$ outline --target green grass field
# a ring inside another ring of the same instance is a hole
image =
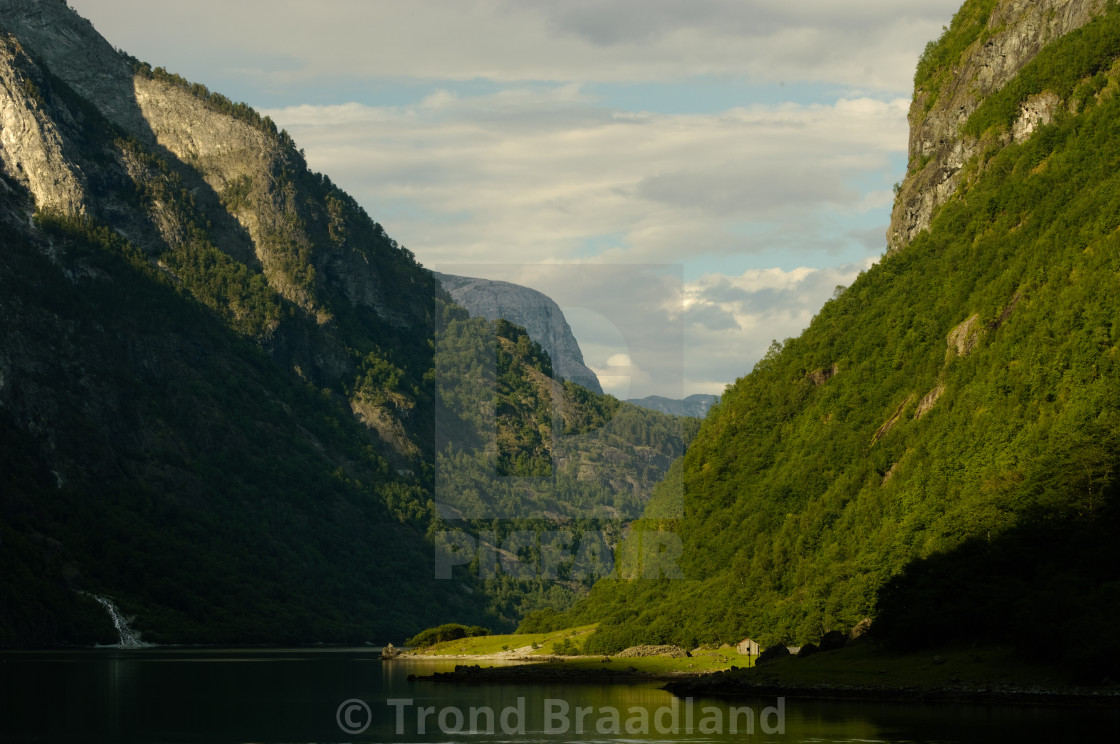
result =
[[[530,654],[546,656],[553,655],[556,644],[568,640],[577,645],[596,628],[595,624],[545,633],[516,634],[479,636],[444,642],[416,651],[424,655],[490,655],[530,647]]]
[[[738,654],[733,648],[694,650],[691,657],[677,658],[659,656],[655,657],[605,657],[601,655],[575,656],[561,654],[557,649],[558,645],[572,643],[578,648],[597,626],[593,624],[546,633],[480,636],[444,642],[427,648],[416,650],[418,654],[434,656],[486,656],[524,649],[528,655],[544,657],[564,656],[566,667],[574,669],[584,668],[598,669],[609,663],[623,669],[631,667],[642,673],[661,675],[681,673],[697,673],[726,670],[733,666],[746,667],[749,657]],[[611,658],[605,663],[604,658]]]
[[[670,676],[678,674],[697,674],[725,670],[733,666],[745,665],[747,657],[739,655],[734,649],[694,650],[691,657],[677,658],[660,656],[648,657],[605,657],[600,655],[572,657],[567,657],[564,662],[566,667],[572,669],[598,669],[609,665],[621,669],[632,668],[638,672],[652,676]],[[609,658],[610,662],[604,662],[603,658]]]

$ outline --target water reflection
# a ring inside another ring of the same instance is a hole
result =
[[[408,675],[451,669],[456,662],[402,659],[382,664],[371,649],[278,650],[110,649],[59,653],[0,653],[0,741],[41,741],[334,742],[621,742],[936,742],[968,744],[975,742],[1052,742],[1105,740],[1120,720],[1113,710],[811,701],[786,699],[779,730],[777,699],[680,701],[653,685],[458,685],[407,681]]]

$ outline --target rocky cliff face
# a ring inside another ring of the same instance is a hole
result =
[[[996,3],[969,0],[959,12],[943,39],[973,37],[963,52],[916,87],[910,111],[909,167],[895,203],[887,235],[888,249],[892,253],[906,246],[916,234],[928,228],[935,211],[954,194],[962,182],[965,165],[992,143],[960,133],[960,127],[987,96],[1003,87],[1050,42],[1082,26],[1105,9],[1108,0],[1000,0]],[[1003,135],[995,144],[1006,144],[1029,136],[1040,121],[1048,123],[1057,103],[1048,95],[1023,106],[1014,132]]]
[[[456,302],[466,308],[472,315],[492,320],[503,318],[526,329],[531,339],[540,344],[552,359],[555,373],[560,377],[571,381],[601,395],[603,391],[595,373],[585,365],[582,352],[560,308],[551,298],[533,289],[506,282],[436,273],[436,277]]]
[[[87,181],[73,163],[67,160],[63,151],[63,137],[45,109],[47,104],[42,93],[44,78],[15,37],[0,35],[0,133],[0,157],[5,173],[29,190],[43,207],[73,214],[83,214],[86,210]]]
[[[142,120],[132,93],[133,76],[126,62],[107,41],[96,32],[90,23],[70,10],[64,0],[0,0],[0,27],[17,36],[54,74],[63,79],[78,94],[95,105],[111,121],[130,132],[142,129]]]
[[[311,172],[288,135],[245,106],[121,54],[61,0],[0,0],[0,160],[5,178],[33,198],[28,210],[105,227],[144,253],[150,262],[300,377],[351,399],[351,404],[372,414],[363,417],[384,452],[399,460],[414,457],[430,437],[413,419],[416,396],[407,382],[374,402],[358,394],[373,354],[408,372],[406,358],[426,354],[421,339],[429,337],[435,284],[427,272],[325,176]],[[418,380],[424,373],[417,368],[404,376]]]

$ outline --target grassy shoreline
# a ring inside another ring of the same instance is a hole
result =
[[[868,641],[802,658],[788,657],[748,668],[748,659],[731,648],[692,650],[689,656],[574,656],[553,654],[557,644],[589,635],[594,625],[543,634],[490,636],[453,641],[409,654],[415,657],[452,658],[477,662],[457,666],[455,671],[414,677],[419,680],[480,684],[493,683],[630,683],[660,681],[678,697],[749,697],[783,695],[791,697],[834,699],[852,698],[912,702],[920,701],[1047,705],[1083,705],[1120,707],[1120,685],[1113,683],[1091,686],[1080,685],[1057,666],[1025,660],[1011,648],[999,646],[952,646],[912,652],[895,652]],[[513,659],[525,662],[514,666],[484,666],[485,661]]]
[[[670,679],[681,676],[696,676],[748,665],[748,657],[738,654],[733,648],[693,650],[690,656],[634,656],[574,655],[557,652],[568,644],[579,644],[596,629],[594,624],[546,633],[480,636],[447,641],[422,649],[405,652],[401,657],[456,659],[479,662],[516,660],[527,662],[521,666],[543,664],[554,669],[546,674],[551,678],[561,673],[558,665],[562,665],[563,675],[572,676],[583,673],[598,677],[605,671],[619,677],[628,676],[637,679]],[[495,674],[524,675],[528,672],[502,671]],[[516,667],[483,667],[490,669],[512,670]]]

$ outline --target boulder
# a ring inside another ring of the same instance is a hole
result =
[[[832,630],[826,633],[822,636],[819,645],[819,650],[823,652],[842,648],[846,642],[846,638],[844,634],[839,631]]]
[[[865,640],[871,629],[873,621],[869,618],[864,618],[852,628],[848,635],[848,642],[851,643],[856,641]]]
[[[761,664],[781,658],[790,656],[788,648],[784,645],[775,645],[766,649],[757,657],[756,664]]]
[[[797,655],[800,658],[807,657],[819,651],[818,646],[812,643],[808,643],[801,647]]]

